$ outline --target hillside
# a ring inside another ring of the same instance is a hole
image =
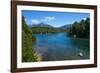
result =
[[[35,37],[32,37],[32,35],[33,35],[31,30],[28,28],[24,19],[24,17],[22,17],[22,62],[31,62],[38,61],[38,55],[36,55],[36,53],[34,49],[35,48],[32,48],[33,43],[35,42]],[[32,41],[33,39],[34,41]]]
[[[64,32],[68,29],[66,28],[70,28],[66,26],[68,25],[65,26],[67,27],[61,26],[63,27],[54,27],[50,25],[43,23],[39,23],[41,24],[34,24],[30,26],[32,27],[29,26],[32,30],[33,33],[53,33]]]
[[[71,28],[71,24],[68,24],[64,25],[58,28],[65,29],[70,29]]]
[[[31,28],[32,27],[46,27],[53,28],[53,26],[43,23],[38,23],[40,24],[32,24]]]
[[[67,33],[69,34],[69,36],[83,38],[89,38],[90,36],[89,37],[90,33],[90,18],[85,19],[87,20],[82,20],[79,22],[74,22],[72,25],[72,26]]]
[[[90,19],[88,18],[85,20],[82,19],[80,22],[75,22],[72,24],[67,24],[60,27],[54,27],[50,25],[44,23],[36,24],[33,25],[29,28],[31,28],[33,33],[43,33],[41,34],[50,33],[54,33],[65,32],[71,37],[84,38],[89,38],[90,32]]]

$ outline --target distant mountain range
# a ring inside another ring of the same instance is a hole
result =
[[[32,24],[31,27],[48,27],[53,28],[53,26],[43,23],[38,23],[40,24]]]
[[[66,24],[68,25],[64,25],[59,28],[65,29],[67,29],[71,28],[71,24]]]
[[[48,24],[42,23],[38,23],[40,24],[33,24],[28,27],[43,27],[56,28],[54,27]],[[70,28],[71,26],[71,24],[66,24],[68,25],[64,25],[60,27],[55,27],[57,28],[66,29]]]

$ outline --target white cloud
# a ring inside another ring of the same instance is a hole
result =
[[[46,16],[48,17],[44,17],[44,18],[40,20],[43,21],[51,21],[55,19],[55,17]]]
[[[50,21],[55,19],[55,17],[44,17],[45,19],[50,20]]]
[[[40,23],[40,21],[35,19],[32,19],[31,22],[36,24]]]
[[[52,17],[48,16],[46,17],[42,17],[44,18],[39,20],[35,19],[33,19],[30,21],[34,24],[38,24],[43,21],[46,22],[51,21],[55,19],[55,17]]]

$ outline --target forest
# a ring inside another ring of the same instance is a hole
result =
[[[80,38],[89,38],[90,36],[90,19],[88,18],[85,19],[87,20],[82,20],[79,22],[74,22],[71,27],[67,33],[69,34],[69,36]]]
[[[32,30],[30,30],[26,24],[24,17],[22,17],[22,62],[31,62],[40,61],[40,57],[39,56],[35,50],[32,46],[36,39],[36,38],[31,35],[33,35]]]

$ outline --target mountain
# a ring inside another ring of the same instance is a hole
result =
[[[38,23],[40,24],[32,24],[31,27],[46,27],[53,28],[53,26],[43,23]]]
[[[59,28],[63,29],[67,29],[71,28],[71,24],[66,24],[68,25],[64,25]]]
[[[48,24],[44,23],[40,23],[38,24],[33,24],[28,26],[31,27],[45,27],[54,28],[54,27]],[[68,25],[64,25],[60,27],[56,27],[58,28],[65,29],[69,29],[71,26],[71,24],[66,24]]]

